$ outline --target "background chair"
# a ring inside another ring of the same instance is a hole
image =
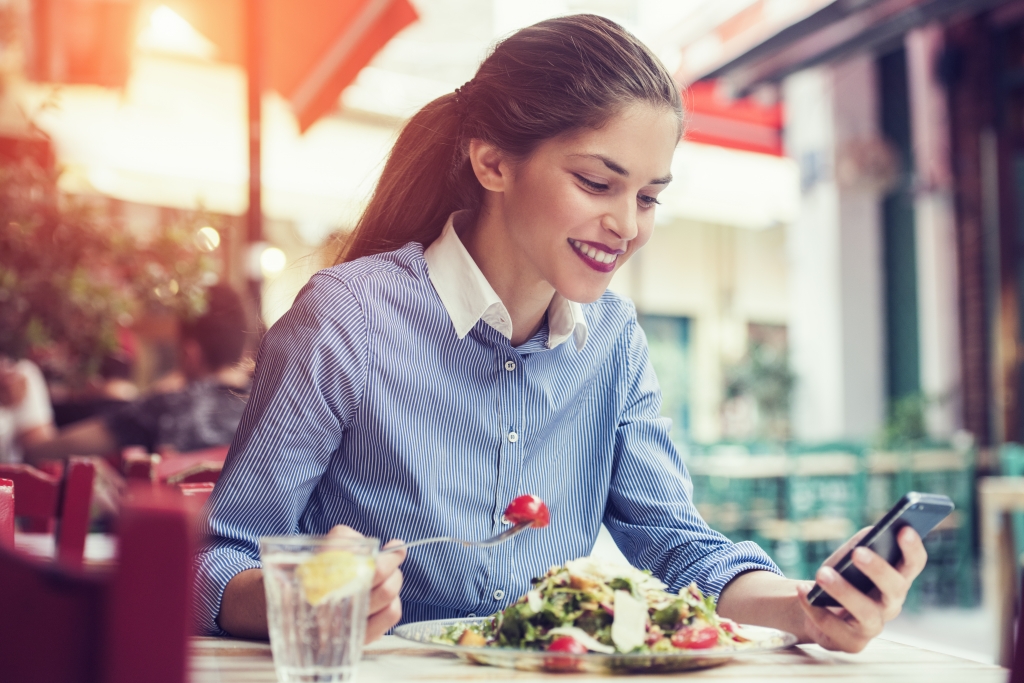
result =
[[[765,518],[758,526],[756,540],[768,547],[787,576],[805,579],[812,578],[819,565],[858,528],[864,505],[865,480],[861,453],[850,450],[836,450],[837,446],[831,444],[821,450],[807,447],[788,456],[783,492],[783,515],[775,519]]]
[[[70,458],[62,480],[24,464],[0,465],[0,477],[13,481],[16,492],[14,516],[27,518],[29,530],[40,530],[51,534],[56,527],[56,560],[68,567],[81,567],[89,525],[89,517],[95,468],[87,458]]]
[[[15,527],[14,504],[14,482],[8,479],[0,479],[0,545],[6,545],[13,548],[14,542]]]
[[[191,541],[187,507],[181,497],[151,490],[133,494],[125,506],[120,525],[120,556],[116,569],[88,573],[39,561],[7,547],[0,547],[0,605],[4,605],[0,622],[0,667],[5,683],[184,683],[187,669],[188,607],[191,603]]]
[[[999,450],[1001,471],[1004,476],[1017,477],[1024,477],[1024,446],[1016,443],[1006,443]],[[1011,520],[1016,556],[1024,561],[1024,513],[1014,511],[1011,515]]]
[[[1018,614],[1016,636],[1016,645],[1009,683],[1024,683],[1024,608],[1018,608]],[[1019,595],[1024,595],[1024,582],[1020,586]]]

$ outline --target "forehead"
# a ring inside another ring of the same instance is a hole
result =
[[[547,141],[543,145],[545,156],[579,159],[592,158],[599,166],[601,157],[612,160],[628,172],[630,177],[638,176],[647,179],[669,175],[672,157],[680,137],[680,123],[677,115],[670,108],[641,103],[628,106],[614,115],[598,128],[590,128]]]

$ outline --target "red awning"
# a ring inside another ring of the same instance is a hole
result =
[[[309,127],[315,120],[335,107],[342,91],[371,59],[395,34],[418,18],[408,0],[263,0],[265,9],[266,44],[265,49],[266,85],[289,100],[303,130]],[[245,64],[245,10],[249,0],[166,0],[165,4],[177,12],[218,47],[218,59],[240,64]]]
[[[264,6],[266,85],[289,100],[303,130],[335,106],[341,93],[371,59],[395,34],[418,18],[408,0],[259,0]],[[116,87],[123,86],[128,76],[131,50],[134,43],[138,0],[33,0],[33,46],[30,71],[37,80],[70,83],[88,83]],[[161,0],[217,46],[217,59],[245,65],[246,8],[253,0]]]
[[[778,156],[783,156],[782,135],[783,117],[781,104],[765,105],[752,98],[731,99],[723,95],[714,81],[699,81],[683,91],[683,99],[688,118],[684,139],[689,141]]]

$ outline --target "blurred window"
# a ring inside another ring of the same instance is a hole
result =
[[[685,317],[639,314],[639,321],[648,339],[651,361],[658,378],[663,397],[661,414],[672,420],[672,438],[677,441],[683,441],[688,436],[690,428],[691,336],[691,318]]]

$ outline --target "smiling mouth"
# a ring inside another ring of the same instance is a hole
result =
[[[577,255],[589,266],[595,270],[605,273],[610,272],[614,269],[618,254],[605,251],[597,248],[589,244],[573,239],[567,240]]]

